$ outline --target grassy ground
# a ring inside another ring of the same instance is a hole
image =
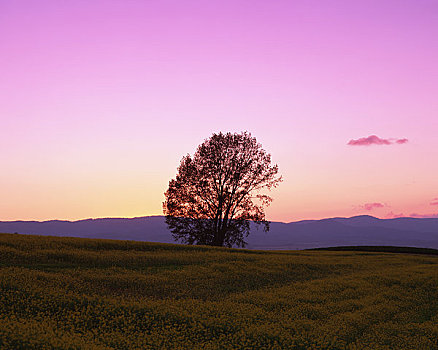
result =
[[[0,349],[340,349],[438,349],[438,257],[433,255],[397,254],[378,252],[314,251],[263,252],[124,241],[97,240],[0,234]]]

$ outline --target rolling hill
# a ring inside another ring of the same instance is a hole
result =
[[[438,219],[397,218],[393,219],[380,219],[370,216],[357,216],[349,218],[334,218],[319,220],[308,220],[288,223],[272,222],[270,231],[266,233],[253,227],[251,235],[247,238],[248,244],[247,248],[254,249],[303,249],[345,245],[353,246],[360,245],[377,245],[406,246],[430,248],[438,248]],[[89,219],[76,221],[64,221],[56,220],[39,222],[35,221],[6,221],[0,222],[0,232],[12,233],[80,237],[87,238],[104,238],[169,243],[174,242],[162,216],[148,216],[150,217]]]
[[[438,288],[438,256],[382,252],[309,250],[303,251],[267,251],[126,241],[24,235],[0,234],[0,349],[182,349],[205,350],[228,349],[339,349],[370,349],[377,350],[400,349],[438,349],[438,300],[435,295]]]

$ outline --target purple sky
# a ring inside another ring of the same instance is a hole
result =
[[[389,1],[274,1],[240,0],[202,1],[105,0],[45,1],[0,1],[0,220],[25,219],[71,219],[108,216],[138,216],[160,214],[163,194],[182,157],[214,132],[248,130],[258,139],[279,165],[284,181],[272,194],[274,201],[268,211],[268,219],[287,221],[301,219],[369,214],[381,217],[400,216],[432,216],[438,213],[438,153],[438,0]]]

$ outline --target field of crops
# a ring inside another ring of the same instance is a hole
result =
[[[0,349],[335,349],[438,349],[438,256],[428,255],[358,252],[307,251],[265,252],[120,241],[46,237],[0,234]]]

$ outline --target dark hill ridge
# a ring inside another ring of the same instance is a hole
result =
[[[336,246],[376,245],[405,246],[429,248],[438,248],[438,219],[397,218],[393,219],[380,219],[370,216],[357,216],[350,218],[334,218],[318,220],[308,220],[288,223],[272,222],[270,232],[266,234],[261,230],[254,228],[247,240],[249,249],[303,249]],[[170,243],[174,242],[162,216],[149,216],[151,217],[90,219],[75,221],[68,221],[54,220],[41,222],[35,221],[18,221],[0,222],[0,232],[7,233],[13,233],[64,236],[91,238],[101,238],[144,241]]]

